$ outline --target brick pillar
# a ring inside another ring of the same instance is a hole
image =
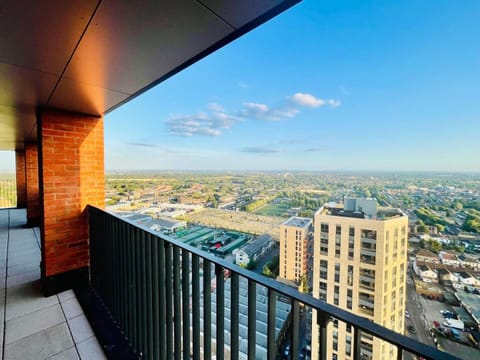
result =
[[[48,110],[44,110],[39,113],[38,129],[40,140],[40,190],[43,208],[41,233],[42,237],[42,280],[45,294],[50,295],[78,285],[82,285],[88,281],[89,249],[88,242],[89,238],[86,206],[90,204],[104,208],[105,191],[103,118]]]
[[[25,155],[25,151],[16,150],[15,154],[16,170],[16,179],[17,201],[17,208],[25,208],[27,203],[26,186],[26,170]]]
[[[39,226],[40,222],[40,210],[41,212],[40,204],[39,185],[38,160],[38,147],[36,143],[25,143],[25,158],[26,180],[27,215],[27,226]]]

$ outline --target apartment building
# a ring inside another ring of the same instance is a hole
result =
[[[375,199],[365,199],[345,198],[344,204],[330,204],[324,206],[316,212],[314,219],[314,241],[313,296],[369,319],[388,328],[403,334],[404,326],[407,256],[407,239],[408,217],[398,209],[390,208],[378,208]],[[327,359],[351,359],[353,355],[353,331],[350,325],[331,320],[327,326]],[[396,358],[397,349],[367,334],[361,336],[361,350],[362,358],[371,359],[389,359]],[[314,311],[312,318],[312,358],[317,359],[319,343],[319,327],[317,323],[317,315]]]
[[[313,228],[312,227],[313,222],[311,218],[291,217],[280,226],[280,251],[279,278],[299,283],[303,275],[307,275],[308,271],[308,249],[311,238]]]

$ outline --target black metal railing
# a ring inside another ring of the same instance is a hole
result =
[[[227,357],[233,360],[241,358],[256,359],[276,359],[282,334],[289,336],[291,359],[299,358],[300,316],[308,306],[316,312],[320,331],[319,342],[319,359],[326,359],[327,349],[327,324],[334,318],[347,324],[354,329],[352,349],[354,359],[361,359],[361,337],[367,335],[378,338],[396,346],[398,350],[397,359],[401,359],[404,351],[429,359],[456,359],[455,357],[392,331],[361,317],[300,292],[293,288],[235,265],[164,235],[156,233],[98,208],[89,207],[91,276],[91,285],[109,310],[111,316],[138,355],[146,359],[210,359],[214,354],[218,360]],[[288,330],[281,328],[280,313],[285,317]],[[265,336],[258,333],[265,326]]]

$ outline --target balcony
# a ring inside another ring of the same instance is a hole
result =
[[[2,283],[2,308],[0,312],[2,319],[1,341],[3,345],[3,359],[44,359],[48,358],[83,359],[101,359],[106,358],[72,290],[48,297],[43,296],[40,283],[40,261],[39,228],[25,228],[26,215],[24,210],[10,209],[2,209],[0,213],[0,256]]]
[[[91,266],[91,288],[99,297],[135,352],[147,359],[169,359],[180,356],[198,358],[265,359],[275,359],[282,335],[289,334],[293,358],[298,358],[300,333],[300,308],[304,305],[316,311],[319,319],[320,333],[320,359],[326,359],[326,326],[332,317],[350,325],[356,331],[352,347],[354,354],[360,355],[361,347],[360,338],[365,335],[374,336],[395,345],[401,352],[409,352],[430,359],[452,359],[452,356],[398,334],[368,320],[326,303],[273,280],[256,274],[168,237],[140,227],[126,220],[95,207],[89,207]],[[286,319],[284,325],[279,320],[281,311]]]

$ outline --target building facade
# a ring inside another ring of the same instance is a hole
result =
[[[399,210],[391,208],[377,208],[375,199],[362,199],[359,203],[352,199],[345,199],[344,205],[326,205],[316,212],[314,220],[314,239],[313,296],[369,319],[392,330],[404,334],[404,323],[407,258],[407,239],[408,217]],[[351,359],[353,355],[353,329],[342,322],[330,321],[327,327],[327,359]],[[361,350],[362,358],[371,359],[387,359],[396,358],[396,348],[366,334],[361,336]],[[316,359],[319,349],[319,327],[317,323],[317,314],[313,311],[312,320],[312,359]]]
[[[280,249],[279,254],[280,258],[279,269],[279,278],[299,283],[303,275],[308,275],[308,251],[312,233],[312,219],[299,217],[291,217],[280,226]]]

